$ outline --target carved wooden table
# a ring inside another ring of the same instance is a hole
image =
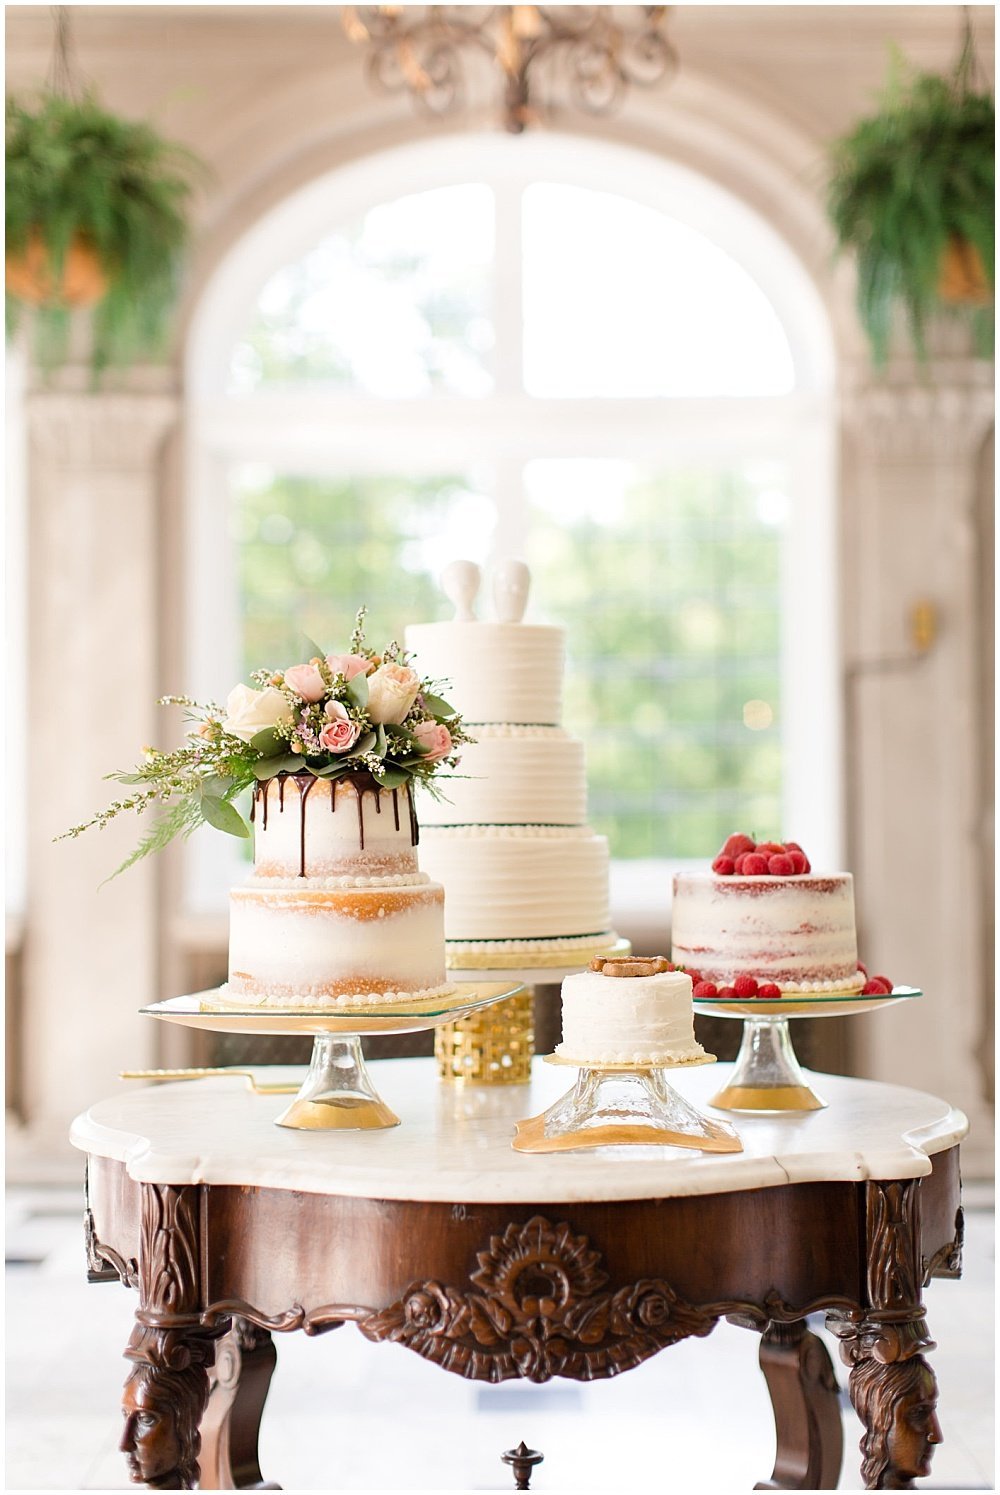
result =
[[[133,1478],[162,1489],[195,1487],[220,1488],[261,1487],[256,1435],[275,1359],[274,1331],[318,1334],[353,1322],[370,1341],[402,1344],[448,1371],[479,1381],[610,1378],[687,1336],[705,1336],[723,1318],[762,1332],[760,1358],[777,1420],[777,1457],[767,1489],[835,1489],[841,1464],[842,1432],[835,1377],[823,1342],[803,1320],[824,1311],[849,1365],[851,1396],[863,1424],[862,1471],[867,1488],[905,1488],[928,1471],[931,1448],[940,1438],[922,1289],[933,1276],[959,1276],[962,1231],[958,1147],[968,1123],[943,1100],[899,1087],[824,1075],[829,1110],[737,1118],[744,1154],[711,1156],[659,1146],[526,1157],[510,1150],[514,1120],[542,1111],[566,1086],[566,1074],[538,1064],[530,1087],[465,1088],[438,1083],[431,1060],[382,1061],[378,1080],[404,1120],[393,1132],[307,1133],[273,1127],[282,1097],[257,1096],[231,1078],[124,1091],[77,1118],[71,1140],[88,1155],[87,1256],[92,1280],[118,1279],[139,1291],[136,1324],[128,1345],[123,1446]],[[671,1082],[698,1107],[720,1083],[719,1066],[672,1072]]]

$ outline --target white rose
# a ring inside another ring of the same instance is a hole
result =
[[[269,687],[262,691],[255,690],[243,684],[238,684],[230,691],[226,705],[227,716],[221,725],[226,732],[249,743],[257,733],[281,723],[290,723],[294,717],[286,697],[277,689]]]
[[[420,689],[420,678],[413,669],[396,664],[384,664],[368,677],[369,693],[367,711],[373,723],[397,725],[402,723],[415,701]]]

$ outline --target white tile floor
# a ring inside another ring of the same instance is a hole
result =
[[[531,1484],[540,1495],[574,1491],[742,1492],[769,1475],[774,1455],[770,1407],[756,1361],[757,1336],[722,1323],[708,1339],[683,1342],[616,1380],[587,1386],[566,1382],[481,1387],[444,1373],[400,1347],[370,1345],[350,1326],[315,1341],[300,1335],[278,1336],[279,1363],[265,1415],[260,1448],[265,1477],[279,1480],[287,1491],[511,1490],[514,1482],[498,1455],[522,1439],[546,1455]],[[123,1348],[131,1327],[134,1296],[117,1284],[86,1284],[79,1193],[71,1189],[15,1189],[8,1200],[6,1490],[129,1490],[117,1443]],[[961,1282],[935,1282],[926,1293],[945,1438],[924,1488],[939,1490],[993,1489],[994,1220],[982,1188],[968,1193],[965,1275]],[[858,1490],[857,1421],[847,1405],[843,1489]]]

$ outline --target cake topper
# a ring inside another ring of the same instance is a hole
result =
[[[521,623],[525,611],[530,584],[530,570],[523,561],[511,558],[497,564],[493,573],[493,592],[496,615],[500,623]]]
[[[451,562],[441,572],[441,585],[446,595],[455,607],[455,621],[467,622],[476,620],[473,608],[481,581],[481,569],[474,561],[458,559]]]

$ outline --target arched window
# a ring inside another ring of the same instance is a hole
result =
[[[436,578],[449,558],[523,555],[533,567],[533,616],[567,624],[570,653],[566,724],[587,741],[592,823],[608,834],[620,862],[704,857],[734,828],[795,837],[824,859],[836,856],[839,821],[829,337],[817,295],[790,249],[747,206],[686,169],[631,149],[553,137],[464,137],[407,147],[348,166],[286,199],[236,245],[204,296],[190,338],[190,689],[209,698],[257,665],[291,663],[302,632],[339,648],[359,602],[367,601],[372,638],[400,633],[405,623],[449,615]],[[229,879],[217,841],[193,860],[192,904],[210,904]]]

